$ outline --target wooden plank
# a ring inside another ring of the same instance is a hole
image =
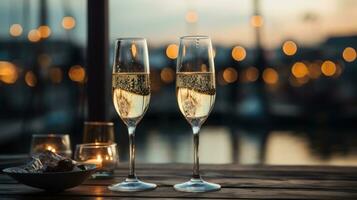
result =
[[[314,172],[334,172],[351,173],[349,172],[357,173],[357,167],[335,166],[330,166],[308,165],[250,165],[225,164],[201,164],[200,167],[201,169],[210,170],[215,170],[222,171],[220,170],[237,171],[275,171],[282,172],[280,171],[299,172],[307,171]],[[161,169],[170,170],[188,170],[192,169],[192,164],[186,163],[176,163],[154,164],[142,164],[138,163],[140,164],[136,164],[136,168],[140,170],[141,169],[149,170],[158,169],[163,170]],[[118,170],[127,170],[128,168],[127,163],[122,163],[118,165]]]
[[[222,185],[223,189],[219,192],[195,194],[177,192],[173,190],[172,185],[186,180],[190,177],[192,165],[188,164],[151,164],[139,165],[137,172],[140,177],[145,180],[159,184],[159,188],[155,191],[134,193],[114,193],[107,190],[107,186],[113,183],[120,182],[127,176],[127,165],[122,164],[117,168],[114,179],[98,180],[88,180],[82,185],[65,192],[51,195],[40,190],[28,187],[21,184],[4,175],[0,175],[0,199],[17,199],[21,198],[46,199],[47,197],[85,199],[96,199],[96,197],[104,197],[110,199],[117,197],[126,198],[183,198],[192,198],[196,197],[200,198],[227,199],[357,199],[357,171],[355,167],[332,167],[310,166],[258,166],[216,165],[202,165],[203,176],[206,180],[218,183]]]
[[[286,189],[248,188],[224,188],[217,192],[203,193],[186,193],[174,191],[174,189],[170,187],[159,187],[154,191],[150,191],[134,193],[125,193],[108,191],[107,186],[84,186],[82,185],[55,195],[59,197],[79,197],[77,196],[96,197],[100,196],[107,197],[131,197],[144,198],[148,197],[153,198],[212,198],[235,199],[293,199],[357,199],[357,193],[349,191],[332,191],[300,189]],[[1,184],[0,195],[25,195],[29,197],[32,196],[48,196],[49,194],[40,190],[21,185],[7,184]]]
[[[291,179],[287,180],[265,179],[250,179],[240,178],[236,179],[218,178],[209,178],[205,180],[217,183],[226,188],[269,188],[292,189],[315,189],[322,190],[349,191],[347,190],[357,191],[357,182],[355,181],[326,180],[309,180]],[[161,187],[172,187],[174,184],[182,182],[187,180],[189,178],[183,178],[171,177],[167,178],[157,177],[147,177],[147,176],[143,179],[155,183]],[[116,177],[112,179],[100,179],[98,180],[90,179],[84,182],[83,185],[100,186],[106,186],[123,181],[124,177]],[[9,177],[8,181],[1,181],[2,184],[19,184],[14,180]]]
[[[64,197],[63,196],[59,196],[49,195],[47,196],[1,196],[1,200],[63,200]],[[66,197],[66,199],[77,200],[118,200],[118,197],[93,197],[83,196],[80,196],[76,197]],[[155,197],[150,198],[150,197],[141,198],[125,197],[120,197],[120,200],[139,200],[146,199],[144,200],[159,199]],[[174,200],[181,199],[183,198],[158,198],[161,200]]]

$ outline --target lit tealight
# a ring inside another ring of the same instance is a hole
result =
[[[56,153],[56,149],[50,145],[49,144],[46,148],[46,150],[50,151],[54,153]]]

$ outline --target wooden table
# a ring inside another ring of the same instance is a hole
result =
[[[158,184],[158,188],[152,191],[131,193],[116,192],[112,192],[107,189],[107,185],[122,181],[127,173],[127,165],[121,164],[115,173],[115,178],[107,180],[88,180],[83,184],[79,186],[60,193],[54,194],[44,192],[18,183],[12,179],[2,174],[0,176],[0,199],[94,199],[98,200],[107,199],[179,199],[183,198],[188,199],[196,198],[207,199],[334,199],[357,199],[357,167],[287,166],[273,166],[217,165],[201,165],[202,174],[205,179],[222,185],[222,189],[216,192],[202,193],[186,193],[174,191],[172,186],[177,183],[187,180],[190,176],[192,166],[188,164],[137,164],[137,174],[141,179]]]

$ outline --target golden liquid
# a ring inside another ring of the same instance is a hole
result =
[[[124,122],[125,124],[133,126],[138,124],[137,123],[141,120],[147,109],[149,104],[150,98],[150,79],[148,73],[112,73],[112,84],[113,100],[115,108],[120,117]]]
[[[214,74],[209,72],[178,72],[176,82],[176,88],[178,104],[181,112],[192,126],[192,124],[201,125],[206,120],[212,108],[215,101],[215,94],[216,94]]]

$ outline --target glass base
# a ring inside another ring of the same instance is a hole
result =
[[[114,173],[110,171],[99,171],[95,173],[90,177],[93,179],[109,179],[113,178],[113,175]]]
[[[126,178],[123,182],[115,184],[108,186],[108,189],[112,191],[128,192],[132,192],[143,191],[152,190],[156,188],[157,187],[156,184],[148,183],[140,181],[138,178],[134,177],[135,178]]]
[[[205,181],[200,178],[192,178],[191,180],[186,182],[174,185],[174,189],[178,191],[185,192],[207,192],[220,190],[221,186],[217,184],[213,183],[210,183]]]

